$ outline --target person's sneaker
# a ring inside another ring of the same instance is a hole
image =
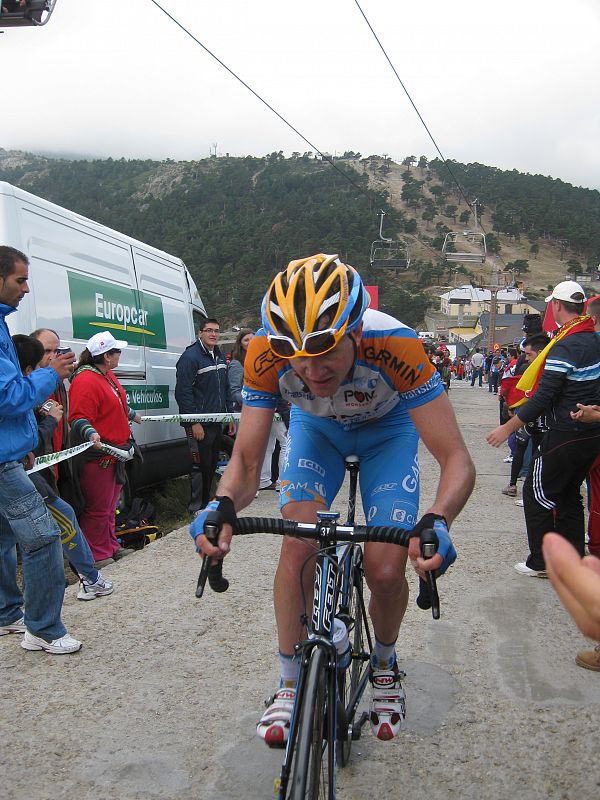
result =
[[[586,669],[600,672],[600,643],[592,650],[584,650],[577,653],[575,660],[577,665]]]
[[[9,624],[4,626],[0,626],[0,636],[4,635],[20,633],[25,633],[26,630],[24,622],[24,617],[22,617]]]
[[[502,494],[511,497],[516,497],[517,495],[517,489],[516,485],[512,485],[508,484],[503,490],[502,488]]]
[[[208,567],[208,582],[211,589],[215,592],[221,593],[226,591],[229,587],[229,582],[223,575],[223,561],[219,560]]]
[[[100,569],[111,564],[115,563],[115,559],[111,557],[108,558],[100,560],[94,562],[94,566],[96,569]]]
[[[283,687],[278,689],[274,695],[265,701],[266,709],[257,726],[257,733],[266,743],[270,747],[285,747],[289,736],[290,723],[296,696],[296,688]]]
[[[516,499],[514,504],[515,506],[524,507],[524,502],[522,498]]]
[[[26,630],[21,646],[26,650],[37,651],[41,650],[53,654],[68,654],[79,651],[82,647],[82,643],[72,637],[67,633],[63,636],[50,642],[35,636]]]
[[[99,571],[97,579],[94,583],[84,578],[80,578],[79,585],[79,590],[77,594],[77,599],[84,601],[91,600],[101,596],[109,595],[114,591],[113,583],[105,579]]]
[[[514,568],[519,574],[532,577],[547,578],[547,572],[544,570],[536,570],[532,569],[527,566],[526,562],[521,562],[514,565]]]
[[[125,548],[121,547],[117,551],[113,553],[113,560],[119,560],[125,557],[130,555],[135,552],[133,548]]]
[[[513,459],[513,456],[511,455],[507,455],[503,460],[504,463],[512,463]]]
[[[393,668],[385,670],[371,669],[370,680],[372,684],[372,696],[369,715],[373,734],[382,741],[387,741],[395,737],[401,729],[405,716],[406,705],[405,694],[401,684],[401,678],[405,677],[404,673],[398,670],[397,664]]]

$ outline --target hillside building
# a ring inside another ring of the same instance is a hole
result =
[[[491,290],[472,286],[468,284],[450,290],[440,296],[440,306],[438,310],[429,310],[425,317],[425,327],[439,335],[445,335],[449,342],[468,344],[476,339],[485,340],[488,331]],[[543,313],[538,301],[529,301],[517,287],[506,287],[498,290],[497,303],[496,331],[500,332],[518,324],[522,324],[523,315],[527,313]]]

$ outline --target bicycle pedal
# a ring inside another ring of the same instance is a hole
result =
[[[353,724],[352,729],[352,740],[357,741],[360,739],[363,727],[369,719],[369,714],[365,711],[363,711],[358,721]]]

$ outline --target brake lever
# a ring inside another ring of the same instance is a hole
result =
[[[423,594],[423,589],[426,587],[429,603],[425,604],[425,597],[422,601],[423,605],[419,604],[421,608],[431,606],[432,616],[436,620],[440,618],[440,603],[434,571],[426,571],[426,580],[420,579],[420,585],[421,589],[419,597]],[[425,529],[420,534],[420,546],[422,557],[426,559],[432,558],[437,552],[439,543],[437,535],[433,529]]]
[[[210,565],[210,559],[205,553],[202,559],[202,563],[195,593],[196,598],[201,598],[203,595]],[[214,523],[206,521],[204,524],[204,534],[210,543],[215,546],[218,540],[219,526]]]

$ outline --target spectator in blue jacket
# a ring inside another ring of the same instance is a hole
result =
[[[14,311],[28,291],[28,258],[12,247],[0,246],[0,636],[13,633],[24,633],[22,648],[58,654],[73,653],[81,648],[81,643],[68,634],[60,617],[64,593],[64,571],[59,529],[25,471],[25,463],[30,469],[33,464],[33,450],[37,444],[38,434],[33,408],[40,405],[55,390],[57,382],[69,376],[72,370],[73,353],[57,356],[51,367],[41,368],[28,377],[23,377],[5,317]],[[16,543],[20,547],[25,588],[23,596],[16,579]]]

